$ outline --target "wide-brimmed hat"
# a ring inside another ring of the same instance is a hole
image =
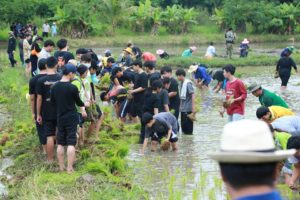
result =
[[[164,52],[164,50],[160,49],[159,48],[156,52],[157,55],[162,55]]]
[[[241,121],[232,122],[225,125],[221,139],[221,146],[220,151],[213,153],[209,155],[212,159],[222,163],[264,163],[281,161],[296,153],[295,149],[288,150],[284,150],[276,151],[274,141],[270,130],[268,126],[265,122],[257,120],[239,120]]]
[[[254,92],[262,87],[261,86],[261,85],[256,83],[252,83],[248,88],[248,90],[250,93]]]
[[[242,42],[242,44],[249,44],[250,43],[248,39],[246,37]]]
[[[196,71],[198,69],[198,65],[191,65],[188,70],[188,73],[192,73]]]
[[[188,47],[193,51],[196,51],[197,49],[197,47],[195,46],[190,46],[192,47]]]
[[[131,48],[128,47],[123,50],[124,51],[132,55],[133,55],[133,52]]]

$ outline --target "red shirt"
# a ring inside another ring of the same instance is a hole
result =
[[[156,56],[153,54],[149,52],[146,52],[142,54],[142,57],[145,62],[148,61],[150,61],[155,62],[156,60]]]
[[[225,88],[226,94],[226,100],[233,98],[235,99],[241,97],[242,99],[231,104],[231,106],[227,108],[227,113],[228,115],[239,114],[244,115],[245,111],[245,100],[247,97],[247,92],[246,88],[244,84],[241,80],[237,79],[233,82],[227,81],[226,86],[226,90]]]

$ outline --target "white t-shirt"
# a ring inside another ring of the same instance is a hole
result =
[[[206,52],[205,56],[208,56],[213,57],[216,53],[215,47],[210,45],[207,49]]]
[[[42,29],[43,32],[50,32],[50,28],[49,24],[43,24]]]

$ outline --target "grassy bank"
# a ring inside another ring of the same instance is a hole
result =
[[[109,116],[105,119],[103,131],[99,133],[100,137],[100,141],[95,141],[90,137],[91,144],[85,146],[77,155],[77,159],[75,167],[76,172],[71,175],[57,171],[58,169],[56,164],[45,164],[45,156],[41,154],[37,136],[31,116],[28,103],[25,97],[28,89],[27,85],[27,81],[24,77],[23,70],[17,68],[13,69],[4,67],[0,73],[0,82],[1,86],[0,91],[1,102],[4,103],[13,119],[11,123],[1,131],[1,138],[9,137],[8,139],[1,147],[2,157],[11,156],[15,164],[6,171],[14,177],[9,180],[3,180],[9,189],[9,199],[50,199],[48,200],[64,199],[82,200],[83,199],[144,199],[148,197],[141,188],[132,184],[132,176],[130,168],[127,165],[125,157],[129,150],[129,145],[137,140],[135,136],[139,127],[135,125],[128,125],[124,126],[110,117],[111,110],[107,106],[103,111]]]

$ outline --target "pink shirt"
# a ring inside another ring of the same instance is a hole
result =
[[[156,60],[156,56],[153,54],[149,52],[144,52],[142,55],[142,57],[145,62],[148,61],[155,62]]]

